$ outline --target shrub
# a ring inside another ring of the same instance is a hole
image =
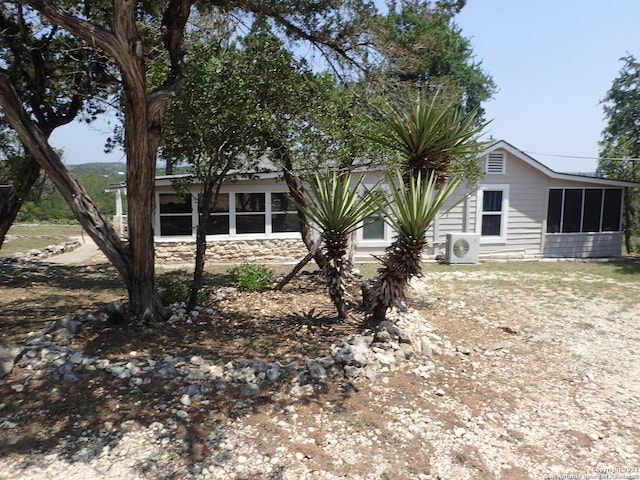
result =
[[[161,298],[164,305],[170,305],[176,303],[186,302],[190,293],[190,285],[188,281],[177,279],[164,279],[159,282],[160,286]]]
[[[230,274],[234,285],[244,290],[253,291],[263,290],[274,281],[274,270],[266,266],[244,263],[240,265],[232,268],[227,272]]]

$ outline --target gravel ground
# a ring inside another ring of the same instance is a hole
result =
[[[312,390],[276,392],[268,402],[237,401],[231,414],[208,426],[206,442],[190,443],[190,435],[200,427],[196,422],[181,418],[148,424],[132,420],[116,426],[107,422],[99,432],[78,430],[44,451],[16,451],[0,458],[0,479],[102,478],[117,479],[211,478],[216,479],[464,479],[640,478],[640,302],[640,281],[619,283],[595,274],[540,275],[518,272],[453,269],[427,273],[415,286],[413,302],[421,316],[411,312],[412,329],[429,329],[442,339],[430,355],[406,360],[401,369],[352,385],[330,385]],[[0,437],[13,426],[10,420],[0,418]]]

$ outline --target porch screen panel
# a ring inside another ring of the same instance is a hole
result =
[[[622,193],[622,189],[606,189],[604,197],[603,214],[602,231],[615,232],[620,231],[621,227],[621,217]]]
[[[582,209],[583,199],[583,189],[566,189],[564,197],[564,210],[562,232],[565,233],[580,232],[581,230]]]
[[[599,232],[600,230],[602,207],[603,189],[585,189],[582,232]]]
[[[563,193],[563,189],[551,189],[549,192],[549,198],[547,218],[547,233],[559,233],[561,230],[562,207]]]

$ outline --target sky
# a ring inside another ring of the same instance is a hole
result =
[[[605,124],[601,102],[623,65],[619,58],[629,53],[640,59],[640,0],[627,0],[467,0],[467,5],[455,19],[464,36],[470,39],[475,58],[492,77],[498,89],[493,99],[484,104],[487,119],[491,120],[485,136],[505,140],[555,171],[578,173],[594,172],[597,164],[598,144]],[[103,153],[104,140],[110,133],[112,127],[104,123],[87,126],[76,123],[56,130],[51,138],[53,146],[64,149],[64,162],[71,164],[125,160],[121,150],[108,155]]]
[[[602,129],[606,126],[601,102],[624,64],[619,59],[629,53],[640,59],[640,0],[628,0],[467,0],[467,5],[455,19],[464,36],[470,39],[476,59],[493,78],[498,90],[493,99],[485,104],[486,118],[492,120],[487,129],[489,135],[506,141],[557,172],[585,173],[595,171]]]

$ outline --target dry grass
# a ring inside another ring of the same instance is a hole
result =
[[[357,298],[354,294],[353,315],[349,321],[339,323],[321,281],[311,275],[302,276],[282,292],[218,294],[218,288],[229,284],[228,266],[210,268],[205,280],[208,295],[198,316],[189,323],[157,323],[145,326],[97,322],[74,338],[73,347],[88,354],[113,359],[128,359],[133,350],[157,358],[167,354],[188,358],[197,354],[223,364],[231,360],[258,359],[283,363],[327,354],[330,345],[363,329],[364,315],[356,309]],[[508,305],[510,299],[503,292],[517,291],[519,295],[556,295],[562,291],[624,299],[626,285],[637,284],[640,274],[640,262],[636,259],[623,262],[601,263],[488,263],[476,266],[455,267],[433,264],[425,265],[426,280],[433,279],[423,296],[412,298],[412,302],[444,337],[455,339],[459,345],[489,343],[509,338],[509,331],[491,328],[469,317],[469,308],[457,310],[453,299],[459,300],[463,288],[478,314],[489,320],[509,323],[505,310],[517,314],[517,305]],[[145,425],[175,416],[163,404],[175,404],[174,385],[158,379],[137,389],[122,388],[125,383],[104,372],[85,373],[78,383],[66,383],[45,377],[33,383],[23,392],[13,391],[11,386],[24,381],[30,373],[18,368],[0,386],[0,397],[5,405],[1,413],[18,423],[0,448],[0,455],[49,448],[66,435],[83,431],[99,434],[106,421],[119,425],[130,419]],[[0,282],[3,287],[0,297],[0,343],[19,343],[50,321],[73,314],[80,309],[93,310],[108,302],[125,299],[125,291],[114,269],[105,264],[36,267],[0,264]],[[190,425],[179,434],[189,441],[191,451],[186,461],[192,462],[203,456],[202,446],[215,423],[235,414],[239,393],[232,386],[221,395],[213,395],[210,407],[195,414]],[[321,393],[323,405],[331,404],[336,413],[366,425],[378,425],[387,406],[396,402],[391,396],[379,404],[371,403],[365,393],[348,398],[336,386],[327,385]],[[466,388],[449,379],[448,389],[466,392],[458,398],[472,410],[481,409],[486,398],[496,402],[505,395],[488,389]],[[419,400],[424,384],[415,376],[403,373],[391,379],[391,395]],[[252,405],[256,423],[266,422],[260,412],[272,404],[274,391],[265,391]],[[451,454],[462,464],[476,463],[475,452],[458,450]],[[462,287],[453,280],[442,284],[437,273],[458,273],[466,279]],[[158,269],[160,278],[188,278],[189,272]],[[433,416],[443,422],[455,422],[433,406]],[[365,265],[360,270],[367,275],[375,274],[376,265]],[[415,471],[427,471],[428,463],[415,460]],[[329,461],[314,452],[305,452],[320,463]],[[306,413],[311,418],[318,410],[312,405]],[[277,428],[267,422],[265,428]],[[581,323],[580,330],[590,328]]]
[[[32,249],[40,249],[53,244],[63,243],[75,237],[80,237],[84,234],[82,228],[77,224],[68,225],[60,224],[14,224],[9,231],[7,237],[0,251],[0,256],[11,256],[17,253],[22,253],[27,252]]]

